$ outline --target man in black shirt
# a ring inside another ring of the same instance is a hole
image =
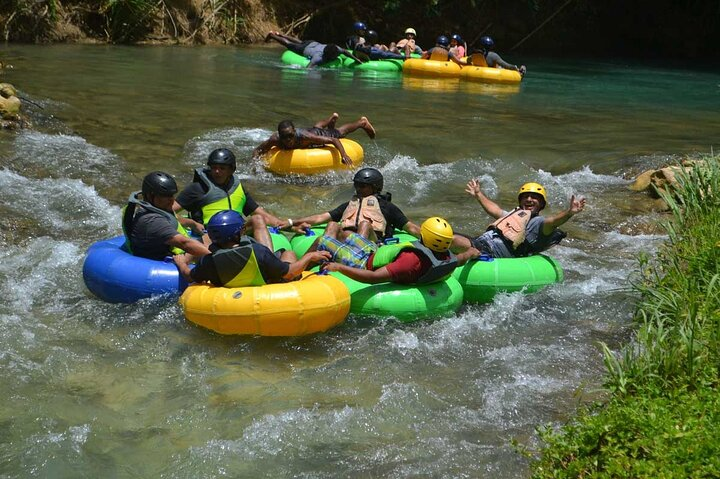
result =
[[[382,196],[383,176],[376,168],[363,168],[356,173],[353,180],[356,193],[350,201],[343,203],[330,211],[296,219],[289,219],[280,227],[285,228],[289,227],[298,230],[304,230],[314,225],[333,221],[339,223],[345,232],[355,232],[374,241],[381,241],[388,237],[392,236],[395,229],[401,229],[420,239],[420,228],[415,223],[411,222],[399,208],[390,201],[388,192]]]

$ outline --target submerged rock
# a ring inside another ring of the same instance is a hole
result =
[[[17,91],[13,85],[8,83],[0,83],[0,128],[5,129],[14,129],[27,127],[30,124],[22,113],[22,106],[20,98],[17,95]]]

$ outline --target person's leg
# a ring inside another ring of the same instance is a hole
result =
[[[247,218],[248,224],[248,229],[252,231],[252,236],[258,243],[262,244],[272,250],[274,250],[272,240],[265,221],[263,217],[256,214]]]
[[[337,112],[334,112],[330,117],[325,120],[322,120],[318,122],[313,127],[325,129],[326,128],[335,128],[335,125],[339,115]]]
[[[377,237],[375,232],[372,227],[372,223],[365,220],[363,220],[358,223],[357,234],[358,234],[374,242],[377,242]]]
[[[296,262],[298,259],[296,254],[291,250],[286,250],[280,255],[280,259],[285,262],[292,263]]]
[[[277,42],[286,47],[292,43],[300,43],[298,42],[291,41],[281,34],[277,32],[269,32],[265,38],[265,43],[269,42],[273,40]]]
[[[341,133],[341,137],[344,137],[358,129],[362,128],[372,140],[377,135],[374,128],[367,118],[363,116],[355,122],[347,124],[342,125],[336,129]]]
[[[331,252],[331,254],[334,254],[334,251],[342,245],[342,241],[338,241],[338,237],[341,232],[340,224],[331,220],[327,225],[323,235],[314,241],[308,250],[308,252],[313,252],[317,250],[320,243],[322,239],[326,237],[335,240],[337,247],[332,250],[330,249],[331,247],[321,249]]]

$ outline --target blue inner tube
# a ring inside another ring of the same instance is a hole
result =
[[[180,275],[176,266],[172,260],[166,261],[159,261],[134,256],[121,248],[125,241],[124,236],[120,236],[99,241],[90,246],[83,265],[83,279],[88,289],[94,294],[105,301],[112,303],[132,303],[142,299],[160,295],[169,294],[177,295],[185,289],[188,284]]]

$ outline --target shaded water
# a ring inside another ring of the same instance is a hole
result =
[[[37,130],[0,134],[0,295],[0,391],[0,474],[4,477],[526,477],[527,461],[510,447],[511,438],[535,446],[534,426],[566,419],[581,397],[591,397],[603,368],[597,341],[616,346],[627,338],[632,308],[626,280],[639,252],[652,251],[662,239],[653,225],[665,217],[651,211],[648,198],[626,190],[630,174],[684,154],[707,151],[720,140],[720,74],[620,64],[522,59],[531,69],[521,88],[503,88],[453,82],[281,68],[276,48],[133,48],[96,46],[10,47],[3,51],[15,68],[2,76],[45,109],[31,111]],[[285,117],[306,126],[336,110],[347,121],[367,114],[379,133],[373,142],[360,131],[351,137],[364,144],[367,164],[381,168],[395,202],[416,222],[436,213],[449,219],[456,230],[477,233],[489,220],[462,191],[468,178],[479,177],[489,194],[510,206],[521,181],[538,180],[549,190],[550,211],[558,211],[574,192],[588,197],[588,209],[567,224],[570,240],[551,252],[565,268],[566,281],[534,295],[502,295],[491,305],[465,307],[453,317],[411,324],[353,318],[330,332],[305,339],[223,338],[185,322],[175,301],[149,300],[133,305],[107,305],[89,295],[81,281],[84,251],[94,241],[118,234],[121,203],[150,169],[168,170],[184,184],[212,148],[229,145],[246,163],[239,168],[248,189],[263,206],[283,217],[325,211],[349,196],[350,171],[303,179],[275,177],[248,161],[250,151]]]

